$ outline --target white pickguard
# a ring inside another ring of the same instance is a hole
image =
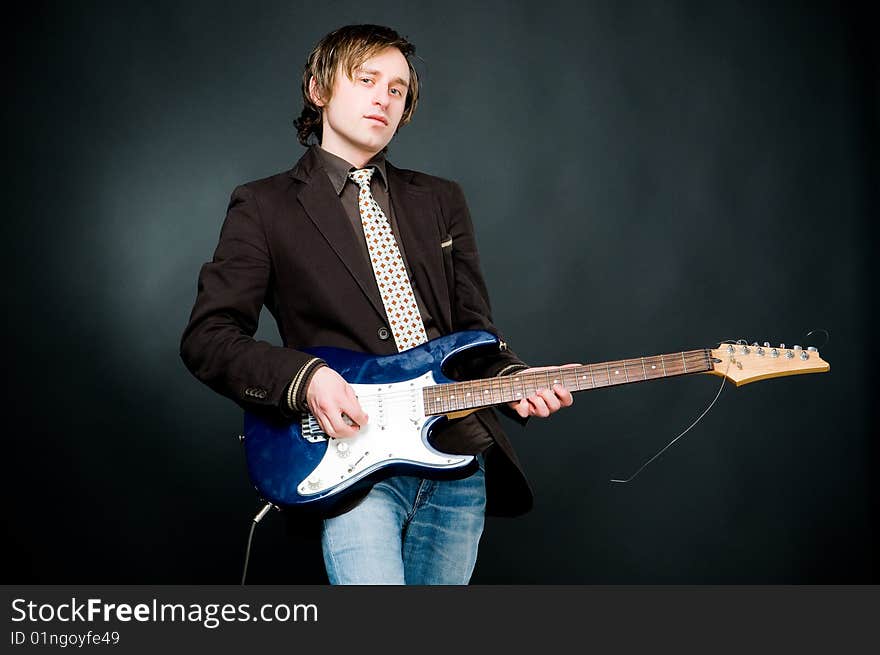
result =
[[[328,447],[320,463],[296,488],[301,496],[320,494],[341,486],[346,487],[388,463],[417,463],[441,469],[454,469],[467,465],[474,458],[469,455],[451,455],[434,450],[427,442],[425,433],[428,419],[425,415],[422,388],[436,384],[432,371],[420,377],[397,383],[375,384],[352,384],[361,405],[369,418],[367,425],[362,427],[355,437],[340,439],[327,437]]]

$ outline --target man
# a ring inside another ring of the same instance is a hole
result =
[[[237,187],[233,193],[213,261],[202,266],[195,306],[182,338],[180,355],[196,377],[248,410],[295,420],[304,410],[312,413],[326,434],[337,439],[353,437],[369,420],[350,385],[324,362],[299,349],[330,345],[379,355],[396,353],[442,335],[473,328],[499,334],[491,320],[488,296],[480,269],[471,219],[460,187],[454,182],[393,166],[384,156],[396,131],[411,120],[419,99],[418,76],[411,62],[415,47],[390,28],[371,25],[342,27],[323,38],[310,55],[303,76],[303,111],[296,123],[301,144],[310,147],[291,170]],[[331,583],[467,584],[472,574],[485,514],[518,515],[531,508],[532,496],[512,447],[491,409],[448,423],[433,436],[440,451],[478,455],[479,469],[466,479],[438,481],[400,475],[377,483],[359,504],[323,522],[322,546]],[[571,394],[558,384],[503,408],[513,417],[547,416],[572,402]],[[475,358],[455,372],[464,379],[514,374],[529,368],[509,350]],[[284,348],[252,339],[263,303],[276,319]]]

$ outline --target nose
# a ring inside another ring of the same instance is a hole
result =
[[[373,103],[383,108],[387,107],[389,100],[389,89],[381,87],[380,85],[375,85],[374,98]]]

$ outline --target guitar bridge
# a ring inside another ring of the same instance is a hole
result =
[[[311,443],[316,443],[326,441],[327,437],[321,428],[316,418],[310,413],[304,413],[301,420],[301,433],[303,438]]]

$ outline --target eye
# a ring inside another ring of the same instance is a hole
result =
[[[391,92],[401,97],[402,93],[399,89],[395,88],[393,88],[392,87]]]
[[[372,79],[367,77],[364,77],[360,78],[362,82],[364,82],[368,83],[372,82]]]

